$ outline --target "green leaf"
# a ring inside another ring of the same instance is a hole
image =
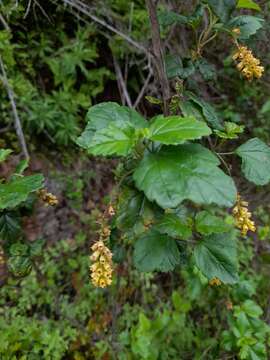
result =
[[[259,5],[255,2],[252,0],[238,0],[237,7],[238,8],[253,9],[259,11],[261,11],[261,9]]]
[[[197,97],[196,95],[191,92],[186,92],[186,94],[190,100],[196,104],[199,108],[206,122],[215,129],[221,130],[223,129],[222,122],[219,118],[219,117],[214,108],[208,103],[202,99]]]
[[[12,150],[8,149],[0,149],[0,163],[6,160],[8,157],[12,152]]]
[[[207,0],[208,3],[212,9],[215,14],[221,19],[223,23],[226,23],[229,19],[231,14],[235,8],[236,6],[236,0]]]
[[[241,309],[249,316],[255,318],[259,318],[263,313],[263,312],[260,306],[255,303],[255,302],[251,300],[247,300],[241,305]]]
[[[0,209],[10,208],[14,208],[27,199],[29,194],[38,190],[42,188],[43,186],[44,177],[40,174],[36,175],[21,177],[17,177],[8,183],[4,183],[0,184]]]
[[[18,234],[21,229],[20,223],[20,219],[16,213],[12,212],[2,212],[0,215],[0,238],[4,240],[10,240],[15,238]]]
[[[102,156],[115,155],[124,156],[128,155],[135,145],[139,137],[139,133],[133,128],[129,126],[120,128],[114,124],[110,124],[107,128],[96,132],[92,139],[91,144],[88,148],[88,152],[94,155],[104,155]]]
[[[135,265],[139,271],[146,272],[150,272],[155,270],[165,272],[173,270],[181,261],[180,254],[176,241],[166,235],[161,234],[157,231],[151,229],[140,237],[135,244],[134,257],[134,261]]]
[[[188,22],[188,18],[182,15],[180,15],[173,11],[170,11],[165,9],[163,10],[158,11],[158,19],[159,23],[162,28],[165,28],[174,24],[185,24]]]
[[[243,133],[245,126],[243,125],[238,125],[232,122],[224,122],[224,130],[226,131],[215,130],[215,132],[220,138],[229,139],[236,139],[238,138],[238,134]]]
[[[235,153],[242,158],[242,166],[241,168],[246,178],[257,185],[263,185],[267,184],[270,180],[270,148],[263,142],[257,138],[253,138],[248,141],[236,149]]]
[[[133,175],[137,188],[144,191],[150,201],[156,201],[163,209],[177,207],[183,200],[188,199],[199,204],[209,204],[214,203],[223,206],[231,206],[235,203],[236,195],[236,189],[232,179],[228,176],[224,174],[222,170],[218,168],[219,162],[218,158],[209,150],[198,144],[189,144],[172,147],[162,148],[159,153],[146,153]]]
[[[196,65],[198,68],[202,76],[205,81],[210,81],[216,79],[216,74],[217,76],[216,70],[214,65],[207,62],[204,58],[200,58],[196,63]]]
[[[17,165],[15,170],[15,174],[22,174],[26,169],[26,167],[27,169],[29,165],[29,161],[26,159],[24,159],[20,161],[18,165]]]
[[[228,25],[230,29],[239,28],[240,30],[240,34],[239,39],[247,39],[252,35],[253,35],[261,28],[262,28],[264,21],[263,19],[258,17],[247,15],[242,15],[232,19],[228,24]]]
[[[154,228],[158,231],[163,234],[166,234],[172,237],[177,237],[183,239],[188,239],[192,234],[192,232],[189,226],[185,223],[175,214],[166,214],[155,224]]]
[[[182,61],[182,59],[177,55],[169,54],[171,55],[166,55],[165,60],[165,65],[166,71],[168,78],[180,77],[181,79],[185,79],[192,75],[195,71],[195,68],[191,60],[189,59],[186,61]]]
[[[195,247],[194,252],[195,261],[197,266],[205,276],[209,279],[217,277],[224,283],[232,284],[238,281],[237,269],[237,252],[235,239],[231,233],[225,233],[223,234],[217,234],[208,236]]]
[[[139,115],[136,111],[124,106],[120,106],[119,104],[112,102],[105,102],[91,107],[88,112],[86,118],[88,123],[84,131],[81,135],[77,140],[77,144],[82,147],[86,149],[91,148],[93,139],[101,130],[102,135],[110,125],[112,125],[121,129],[131,128],[138,129],[147,127],[148,125],[144,118]]]
[[[226,224],[223,219],[213,215],[210,213],[206,211],[202,211],[197,214],[195,219],[195,223],[196,229],[199,233],[207,235],[214,233],[222,233],[227,232],[231,229],[230,225]]]
[[[151,125],[149,129],[149,134],[146,136],[151,140],[158,141],[164,144],[171,145],[176,145],[182,143],[186,140],[190,140],[199,139],[203,136],[211,135],[211,129],[203,122],[198,121],[191,117],[187,117],[173,116],[165,117],[161,115],[157,117]]]

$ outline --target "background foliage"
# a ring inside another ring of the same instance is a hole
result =
[[[184,258],[172,274],[156,273],[143,274],[134,269],[131,248],[131,234],[125,238],[120,247],[116,232],[112,234],[111,245],[117,265],[116,278],[111,289],[97,291],[89,282],[89,246],[96,237],[96,220],[109,200],[105,196],[111,190],[116,163],[112,160],[90,159],[76,146],[75,140],[86,125],[85,114],[90,105],[109,100],[129,105],[119,78],[119,66],[131,101],[145,118],[155,116],[160,110],[160,89],[146,54],[121,36],[99,24],[67,1],[19,1],[7,0],[0,3],[1,13],[9,28],[2,26],[0,33],[0,53],[6,69],[8,78],[16,96],[16,104],[32,158],[29,171],[16,155],[20,150],[13,123],[9,100],[1,81],[0,149],[12,149],[14,153],[1,165],[1,178],[9,178],[10,182],[29,181],[30,175],[21,176],[24,171],[45,173],[47,187],[58,195],[59,207],[45,209],[30,193],[41,187],[42,178],[35,174],[37,183],[27,186],[17,202],[7,208],[5,201],[15,199],[0,199],[0,235],[5,252],[9,254],[9,268],[0,262],[1,287],[0,292],[0,358],[4,360],[17,359],[144,359],[148,360],[173,359],[268,359],[270,342],[269,265],[269,185],[259,191],[256,186],[241,180],[239,167],[233,166],[232,172],[238,188],[254,210],[259,230],[255,235],[243,240],[235,233],[240,256],[238,273],[240,281],[232,286],[210,286],[207,279],[194,264],[186,264]],[[203,23],[201,1],[163,1],[160,7],[159,19],[166,48],[167,75],[173,79],[185,79],[189,90],[183,99],[176,96],[175,101],[185,115],[192,113],[208,122],[219,134],[224,151],[231,151],[237,143],[237,134],[244,132],[243,139],[258,137],[269,144],[269,123],[270,109],[268,92],[269,84],[269,1],[239,1],[233,16],[255,16],[249,27],[242,23],[232,23],[233,27],[241,25],[243,40],[262,61],[266,71],[263,78],[251,85],[240,77],[231,60],[232,45],[225,36],[212,41],[203,50],[203,58],[196,59],[189,44],[194,44]],[[89,2],[87,11],[135,41],[138,45],[148,48],[150,36],[148,15],[143,1],[99,0]],[[226,23],[236,1],[207,1],[219,17]],[[152,270],[151,264],[140,262],[140,244],[137,245],[135,263],[146,270]],[[146,212],[135,230],[139,232],[152,216]],[[125,218],[125,210],[117,225],[124,228],[135,219]],[[226,218],[225,227],[233,223],[231,216],[224,212],[219,212]],[[122,155],[127,153],[127,145],[116,150]],[[145,127],[144,120],[140,117],[137,128]],[[155,126],[151,125],[150,137],[155,138]],[[204,234],[203,220],[196,225]],[[9,154],[0,151],[0,161]],[[181,230],[185,238],[188,229],[183,226]],[[265,20],[262,28],[257,31],[261,25],[261,16]],[[145,92],[139,96],[145,83]],[[227,121],[225,128],[219,125]],[[94,152],[99,155],[98,146]]]

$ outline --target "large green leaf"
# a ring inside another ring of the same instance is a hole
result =
[[[199,139],[203,136],[211,135],[211,130],[204,122],[198,121],[193,117],[187,117],[173,116],[165,117],[161,115],[156,118],[149,128],[149,132],[147,136],[150,140],[158,141],[164,144],[171,145],[176,145],[182,143],[186,140],[190,140]]]
[[[209,204],[214,203],[223,206],[232,206],[236,198],[236,189],[232,179],[228,176],[224,174],[222,170],[218,168],[219,162],[218,158],[209,150],[198,144],[188,144],[175,147],[164,148],[158,153],[146,153],[133,175],[137,188],[144,191],[150,201],[155,201],[163,208],[173,208],[179,205],[183,200],[188,199],[196,203],[203,204]]]
[[[120,128],[120,129],[132,127],[133,128],[143,128],[147,127],[147,123],[144,118],[139,115],[136,111],[124,106],[120,106],[119,104],[112,102],[105,102],[91,107],[88,112],[86,118],[88,123],[84,131],[81,135],[77,140],[77,144],[82,147],[86,149],[91,148],[93,139],[95,135],[101,131],[106,131],[109,125],[113,125]]]
[[[8,157],[12,152],[12,150],[8,149],[0,149],[0,163],[6,160]]]
[[[255,1],[251,0],[238,0],[237,7],[238,8],[252,9],[254,10],[261,11],[261,8],[260,7]]]
[[[181,256],[175,240],[166,235],[162,234],[155,230],[151,229],[140,237],[135,244],[134,257],[134,261],[135,265],[140,271],[145,272],[150,272],[156,270],[165,272],[170,271],[174,269],[176,265],[180,264],[181,260]]]
[[[182,239],[186,239],[190,237],[192,234],[191,228],[184,222],[175,214],[164,214],[164,215],[155,225],[155,229],[159,231],[159,232],[163,234],[167,234],[172,237],[177,237]]]
[[[259,138],[254,138],[249,140],[245,143],[236,149],[236,153],[242,158],[242,170],[245,176],[249,181],[253,182],[258,185],[263,185],[267,184],[270,180],[270,148],[263,142]]]
[[[10,208],[14,208],[22,202],[26,200],[29,194],[38,190],[43,187],[44,177],[39,174],[35,175],[23,177],[17,177],[8,183],[4,183],[0,184],[0,209]]]
[[[197,266],[205,276],[209,279],[215,278],[215,277],[219,278],[222,282],[232,284],[238,281],[237,268],[237,253],[236,242],[234,236],[230,233],[225,233],[223,234],[219,234],[211,235],[207,237],[202,241],[197,244],[194,250],[194,254],[195,260]]]
[[[232,19],[228,24],[229,28],[233,29],[235,28],[239,28],[240,30],[240,34],[239,38],[242,39],[248,39],[250,36],[255,34],[263,25],[264,20],[261,18],[253,16],[247,15],[242,15]]]
[[[232,12],[235,9],[236,5],[236,0],[207,0],[207,1],[216,15],[222,20],[222,22],[226,23],[229,19]]]
[[[213,215],[207,211],[202,211],[197,214],[195,219],[195,223],[196,229],[199,233],[207,235],[214,233],[221,233],[228,232],[230,229],[230,225],[226,224],[223,219],[220,218],[214,215]]]

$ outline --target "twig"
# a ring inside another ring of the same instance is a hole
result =
[[[153,72],[151,66],[151,60],[149,57],[149,61],[148,65],[149,69],[149,73],[140,92],[138,95],[136,100],[134,104],[134,108],[137,108],[142,98],[143,97],[149,83],[153,74]]]
[[[169,115],[169,109],[170,89],[169,82],[166,74],[164,58],[164,51],[162,41],[161,41],[159,25],[157,14],[157,8],[158,0],[146,0],[146,4],[148,11],[150,19],[151,25],[152,43],[154,59],[159,82],[162,90],[163,100],[163,107],[164,115]]]
[[[26,11],[24,15],[23,19],[27,19],[26,18],[28,15],[29,14],[32,2],[32,0],[29,0]]]
[[[0,20],[2,23],[5,30],[9,31],[10,29],[8,24],[2,14],[0,12]]]
[[[2,58],[0,55],[0,66],[2,74],[2,77],[3,83],[7,91],[8,95],[11,105],[13,113],[14,119],[14,124],[17,136],[19,140],[24,157],[28,160],[29,159],[29,155],[25,140],[25,139],[17,109],[15,101],[15,98],[13,90],[9,83]]]
[[[126,86],[121,69],[119,64],[114,55],[113,57],[114,67],[115,69],[120,95],[123,94],[122,104],[125,105],[125,101],[129,107],[132,107],[132,103]]]
[[[99,18],[91,13],[90,9],[86,4],[81,1],[71,0],[62,0],[63,3],[70,6],[75,8],[82,13],[87,16],[95,22],[123,38],[124,39],[133,46],[135,47],[142,52],[149,54],[148,50],[145,47],[134,40],[129,36],[125,34],[111,25]]]

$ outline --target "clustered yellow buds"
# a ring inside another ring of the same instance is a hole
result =
[[[212,278],[209,282],[209,285],[214,286],[220,286],[222,283],[220,279],[216,277]]]
[[[251,81],[254,77],[259,78],[261,77],[264,71],[264,67],[260,65],[260,60],[254,57],[252,51],[250,50],[245,46],[238,46],[237,50],[233,56],[233,60],[237,60],[238,62],[237,67],[238,71],[240,71],[247,80]]]
[[[112,254],[110,250],[104,244],[103,240],[100,240],[94,244],[91,248],[94,253],[89,257],[93,263],[90,267],[91,272],[91,276],[92,282],[94,286],[104,288],[112,284],[112,271],[113,273],[112,264]]]
[[[38,191],[38,195],[40,199],[44,202],[46,206],[54,206],[58,204],[58,200],[56,196],[51,193],[47,192],[46,189],[42,189]]]
[[[255,233],[256,229],[255,224],[251,219],[252,214],[248,210],[248,202],[242,200],[240,196],[241,195],[237,195],[237,201],[236,205],[233,209],[233,215],[235,219],[237,228],[239,228],[240,229],[243,236],[247,236],[246,235],[249,230]]]
[[[112,217],[115,215],[115,211],[114,207],[110,204],[108,207],[107,211],[109,216]]]

